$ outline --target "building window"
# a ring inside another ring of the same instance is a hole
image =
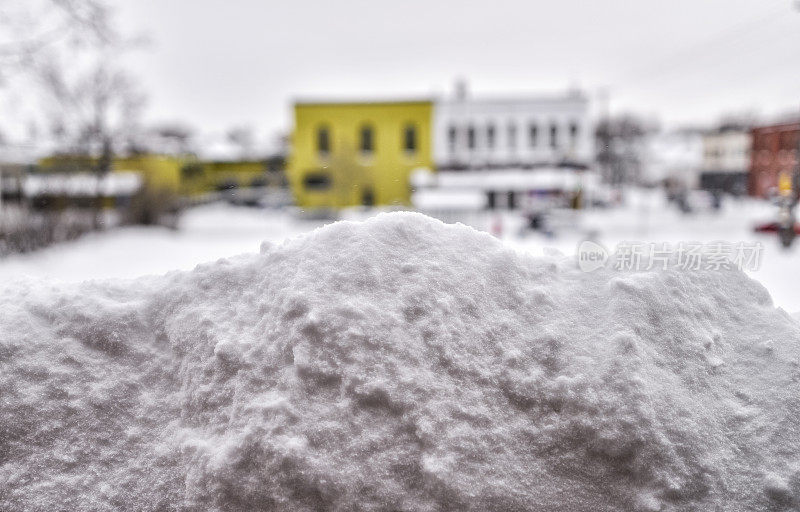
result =
[[[320,154],[324,156],[330,153],[330,133],[328,127],[319,127],[317,134],[317,149]]]
[[[515,210],[517,207],[517,199],[516,195],[514,191],[508,191],[507,194],[507,206],[509,210]]]
[[[373,153],[374,149],[374,134],[372,126],[363,126],[360,131],[360,138],[359,147],[361,152],[365,154],[369,154]]]
[[[557,148],[558,146],[558,128],[557,126],[554,122],[550,127],[550,147],[553,148]]]
[[[516,145],[517,132],[516,127],[513,123],[509,124],[507,129],[508,143],[508,147],[515,150],[517,143]]]
[[[412,125],[408,124],[404,129],[403,134],[403,147],[406,152],[411,153],[416,152],[417,148],[417,143],[416,128]]]
[[[493,210],[497,208],[497,195],[495,191],[488,191],[487,194],[487,208],[491,210]]]
[[[579,130],[578,126],[576,122],[572,122],[570,125],[569,129],[571,145],[576,145],[578,136]]]
[[[471,150],[475,149],[476,145],[476,136],[475,129],[472,125],[467,128],[467,147]]]
[[[454,126],[450,126],[448,130],[448,143],[450,152],[453,153],[455,152],[457,145],[457,128]]]
[[[313,172],[305,175],[303,181],[304,188],[308,191],[321,191],[328,190],[331,185],[331,180],[328,174],[321,172]]]
[[[373,189],[370,187],[366,187],[362,193],[362,205],[370,207],[375,205],[375,197]]]
[[[495,129],[494,125],[487,125],[486,136],[486,141],[488,149],[493,149],[495,145]]]
[[[533,123],[529,125],[529,143],[530,147],[535,148],[538,144],[538,126]]]

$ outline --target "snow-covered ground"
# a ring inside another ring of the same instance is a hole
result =
[[[176,232],[163,228],[130,227],[92,235],[31,254],[16,256],[0,260],[0,280],[7,281],[24,275],[69,281],[103,278],[129,278],[147,274],[159,274],[178,269],[191,269],[197,264],[242,253],[257,251],[262,241],[275,243],[322,225],[321,221],[301,220],[289,211],[252,209],[215,204],[196,208],[185,213]],[[660,191],[631,190],[624,206],[620,208],[582,212],[576,220],[580,228],[566,228],[549,237],[538,234],[520,235],[520,221],[507,217],[502,220],[501,239],[512,247],[540,255],[545,247],[553,247],[568,255],[574,253],[579,243],[591,234],[610,249],[621,241],[660,242],[709,242],[721,240],[731,242],[762,243],[763,250],[760,268],[749,273],[769,290],[776,304],[791,312],[800,312],[800,253],[796,246],[789,252],[780,248],[776,236],[752,233],[753,224],[774,218],[775,207],[765,202],[749,200],[727,200],[720,212],[705,211],[686,216],[666,204]],[[490,215],[471,219],[476,228],[491,230],[496,219]],[[362,219],[375,214],[356,210],[345,213],[345,218]]]
[[[33,253],[13,256],[0,260],[0,280],[7,281],[16,277],[29,276],[74,282],[92,279],[117,278],[131,278],[143,275],[161,274],[174,270],[188,270],[201,263],[239,254],[257,252],[262,241],[276,242],[320,226],[321,222],[300,220],[289,212],[278,210],[264,210],[232,206],[222,203],[203,206],[190,210],[182,216],[177,230],[160,227],[126,227],[88,235],[75,241],[58,245]]]
[[[0,285],[0,511],[292,511],[444,511],[687,512],[691,511],[774,512],[800,508],[800,324],[772,305],[766,289],[737,270],[581,271],[573,257],[551,254],[540,258],[514,250],[485,233],[410,213],[393,213],[358,223],[337,223],[279,245],[263,244],[258,252],[200,265],[191,271],[134,280],[67,283],[21,280]],[[204,236],[187,231],[176,240],[151,237],[152,262],[177,247],[188,254],[181,262],[210,257],[214,250],[191,245]],[[245,249],[247,236],[221,224],[205,231],[223,240],[215,250]],[[283,229],[239,218],[241,230],[281,238]],[[130,260],[142,254],[133,242],[113,251],[103,240],[100,254]],[[227,210],[206,209],[192,214],[217,218]],[[98,241],[85,240],[76,253],[89,254]]]

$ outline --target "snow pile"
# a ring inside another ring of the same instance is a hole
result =
[[[765,289],[739,272],[580,272],[571,257],[535,258],[516,253],[489,236],[462,226],[449,226],[417,214],[394,213],[360,223],[338,223],[257,253],[199,266],[194,271],[126,282],[98,282],[67,286],[34,281],[5,286],[0,295],[0,510],[43,510],[405,510],[668,511],[675,510],[786,511],[800,506],[800,325],[772,305]]]

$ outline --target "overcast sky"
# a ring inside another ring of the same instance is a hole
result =
[[[235,125],[251,125],[264,136],[290,128],[290,103],[297,96],[369,97],[418,96],[449,92],[456,77],[465,77],[473,94],[549,93],[577,85],[593,95],[602,87],[609,88],[612,111],[633,111],[660,118],[665,124],[688,123],[710,124],[725,112],[755,111],[767,115],[800,108],[800,11],[791,0],[596,0],[523,1],[345,0],[311,2],[306,0],[173,0],[165,1],[117,0],[117,19],[124,31],[148,34],[151,44],[133,57],[134,69],[139,72],[149,96],[148,119],[155,121],[185,121],[208,133]]]

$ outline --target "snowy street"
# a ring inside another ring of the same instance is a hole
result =
[[[292,211],[265,210],[232,206],[220,203],[193,208],[183,215],[177,231],[156,227],[129,227],[96,234],[29,254],[13,256],[0,260],[0,280],[7,282],[23,275],[72,282],[90,279],[129,278],[150,274],[161,274],[177,269],[188,270],[199,264],[244,253],[257,252],[262,241],[276,243],[323,225],[323,221],[301,220]],[[560,229],[553,237],[531,232],[521,235],[522,220],[515,217],[504,218],[501,238],[509,247],[539,255],[549,246],[567,255],[573,255],[579,243],[591,234],[610,249],[622,241],[666,243],[727,241],[763,244],[760,267],[749,274],[766,287],[776,304],[791,313],[800,312],[800,281],[794,270],[800,259],[797,246],[788,252],[781,248],[774,234],[753,233],[753,225],[771,220],[775,214],[776,208],[767,202],[748,199],[727,199],[721,212],[706,211],[686,216],[664,202],[662,191],[632,190],[624,207],[580,212],[576,227]],[[362,220],[376,214],[367,210],[349,210],[342,215],[345,219]],[[489,230],[494,217],[487,213],[474,227]]]

